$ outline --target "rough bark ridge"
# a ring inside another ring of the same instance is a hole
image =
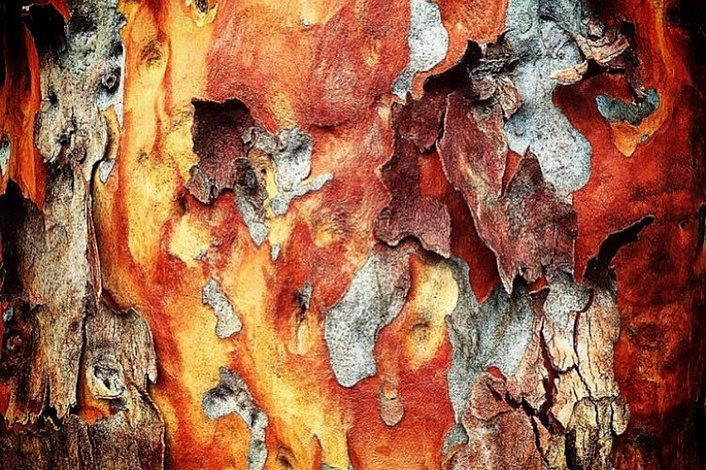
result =
[[[0,5],[0,469],[445,469],[692,469],[706,466],[702,436],[706,429],[706,320],[706,130],[704,11],[698,0],[596,2],[588,0],[385,0],[316,2],[173,0],[10,0]]]
[[[114,4],[99,2],[79,2],[68,5],[72,14],[67,22],[52,5],[30,5],[19,19],[19,5],[7,5],[4,21],[24,21],[32,35],[38,56],[41,105],[35,117],[33,141],[46,167],[45,194],[40,207],[23,197],[15,187],[9,187],[2,203],[2,226],[5,312],[3,317],[2,376],[9,386],[1,442],[3,468],[156,468],[163,464],[163,422],[147,391],[147,382],[157,380],[156,361],[150,328],[136,312],[122,313],[110,310],[101,299],[101,277],[93,217],[93,179],[99,177],[100,165],[111,165],[110,120],[117,121],[121,112],[123,46],[118,32],[124,20]],[[98,420],[76,414],[79,392],[88,393],[114,411]]]

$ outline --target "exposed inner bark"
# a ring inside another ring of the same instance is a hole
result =
[[[439,0],[375,0],[355,2],[53,0],[48,2],[9,1],[0,3],[0,469],[282,468],[309,469],[562,469],[703,468],[706,462],[701,436],[706,428],[706,320],[706,178],[704,16],[697,1]]]

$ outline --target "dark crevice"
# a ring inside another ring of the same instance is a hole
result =
[[[576,439],[576,433],[573,429],[565,435],[565,447],[566,465],[569,470],[583,470],[583,466],[579,464],[578,454],[575,443]]]
[[[557,392],[555,381],[558,376],[558,373],[552,363],[549,355],[547,343],[542,330],[540,330],[540,351],[542,358],[544,367],[547,372],[547,377],[542,380],[545,391],[545,399],[537,413],[537,416],[543,425],[553,434],[563,434],[565,431],[564,427],[554,416],[551,409],[554,404],[554,397]]]
[[[206,13],[209,9],[210,8],[208,0],[195,0],[195,5],[200,12],[202,13]]]
[[[537,423],[535,419],[530,418],[530,420],[535,440],[535,445],[536,449],[541,458],[545,468],[551,468],[549,461],[546,456],[542,450],[542,447],[540,438],[539,429]]]
[[[3,281],[0,285],[0,300],[12,303],[18,300],[23,292],[19,270],[20,254],[18,250],[20,236],[28,216],[28,206],[30,202],[24,199],[17,184],[11,179],[8,183],[6,193],[0,197],[0,236],[2,244],[2,263],[0,263],[0,277]]]
[[[588,261],[585,273],[585,278],[593,282],[598,283],[606,278],[607,274],[610,269],[610,265],[613,259],[621,247],[625,245],[638,240],[638,236],[641,231],[655,220],[655,216],[649,215],[644,217],[639,221],[620,231],[609,235],[600,246],[599,253]]]
[[[57,54],[65,49],[66,45],[65,25],[63,17],[50,3],[43,5],[32,5],[23,16],[24,22],[31,34],[38,52],[41,54],[47,54],[52,53]]]
[[[578,348],[578,342],[579,330],[580,322],[582,314],[588,311],[592,305],[594,301],[595,293],[592,288],[589,293],[589,299],[583,309],[577,312],[575,318],[574,322],[573,335],[573,348],[577,358],[579,357]]]
[[[465,53],[458,63],[450,69],[440,74],[428,78],[425,82],[423,86],[425,94],[436,93],[447,94],[462,89],[470,90],[470,77],[473,67],[478,64],[483,54],[479,45],[469,40]]]
[[[697,247],[697,251],[703,251],[705,247],[704,244],[706,241],[706,204],[702,204],[698,210],[698,232]]]

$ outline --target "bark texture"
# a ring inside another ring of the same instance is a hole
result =
[[[706,44],[704,7],[699,0],[493,0],[243,1],[175,0],[9,0],[0,4],[0,469],[8,469],[528,469],[693,469],[706,467],[706,320]]]

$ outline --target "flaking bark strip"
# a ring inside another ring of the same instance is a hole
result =
[[[497,302],[496,294],[508,295],[501,289],[480,306],[476,306],[467,284],[468,272],[462,263],[457,265],[455,277],[460,289],[457,308],[447,320],[453,352],[452,366],[449,372],[449,391],[462,429],[450,428],[445,445],[446,468],[465,468],[463,462],[481,462],[492,467],[507,462],[510,455],[518,455],[536,447],[539,454],[527,454],[533,463],[530,467],[597,469],[611,469],[610,456],[615,436],[625,432],[629,411],[613,376],[613,346],[618,337],[620,318],[614,286],[603,278],[603,284],[597,285],[589,281],[578,285],[568,273],[549,273],[548,288],[535,294],[515,288],[511,305],[526,305],[528,323],[518,330],[504,330],[504,322],[514,317],[502,313],[502,303]],[[527,342],[519,346],[514,364],[505,363],[512,346],[492,343],[492,338],[517,339],[522,331],[527,332]],[[499,428],[513,435],[514,442],[507,441],[507,434],[488,433]],[[489,449],[489,453],[479,455],[474,452],[479,446]],[[501,376],[484,372],[490,367],[497,368]],[[476,312],[488,312],[485,322]],[[547,377],[553,382],[548,389]],[[498,323],[490,320],[506,318]]]
[[[54,408],[61,419],[75,406],[80,354],[83,346],[83,327],[87,306],[94,301],[95,291],[94,252],[95,240],[92,228],[91,180],[96,163],[106,154],[107,132],[103,112],[110,107],[121,113],[123,49],[119,30],[125,19],[117,10],[117,2],[84,1],[69,3],[70,14],[67,24],[52,5],[30,6],[26,11],[26,23],[34,38],[39,58],[41,105],[34,128],[34,143],[46,164],[46,195],[41,212],[28,201],[19,202],[24,206],[22,219],[13,221],[18,225],[16,238],[2,241],[10,244],[17,254],[19,301],[28,306],[38,341],[25,366],[31,371],[27,390],[11,390],[7,421],[33,421],[47,408]]]

